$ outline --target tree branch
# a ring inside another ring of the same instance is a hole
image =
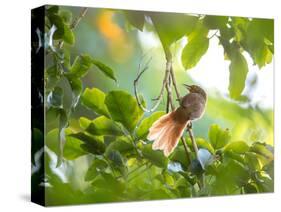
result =
[[[196,158],[198,159],[198,148],[195,140],[194,137],[192,130],[192,126],[191,124],[187,126],[187,130],[189,134],[190,140],[191,138],[193,148],[196,154]],[[171,76],[174,88],[175,88],[176,95],[178,100],[182,99],[181,98],[180,94],[178,90],[176,81],[174,71],[172,65],[171,68]],[[189,156],[189,160],[191,161],[190,151],[188,147],[184,138],[182,137],[181,139],[184,146],[185,150]]]
[[[138,90],[137,88],[138,82],[143,73],[148,69],[148,66],[144,67],[142,71],[141,68],[141,64],[139,64],[138,75],[136,79],[134,81],[134,93],[139,107],[145,112],[152,112],[156,110],[160,103],[163,97],[164,91],[165,88],[168,82],[169,71],[171,66],[171,62],[167,61],[166,64],[166,68],[164,77],[162,85],[160,92],[158,96],[155,100],[157,101],[151,109],[148,109],[142,105],[141,101],[138,94]]]

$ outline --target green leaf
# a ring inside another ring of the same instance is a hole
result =
[[[66,111],[64,109],[60,109],[59,124],[59,131],[58,140],[59,138],[58,147],[59,152],[58,154],[58,158],[57,165],[55,166],[59,167],[61,165],[63,157],[64,152],[64,148],[66,141],[66,139],[65,130],[68,125],[68,119]]]
[[[65,24],[64,27],[64,33],[63,38],[64,42],[65,42],[72,45],[73,44],[75,43],[75,36],[73,32],[69,27],[69,26]]]
[[[49,67],[48,67],[45,72],[46,74],[47,72],[47,78],[46,89],[47,91],[51,91],[58,83],[61,77],[60,72],[57,66],[58,65],[53,65]]]
[[[210,144],[212,143],[210,143],[204,139],[199,137],[198,136],[195,140],[199,149],[200,148],[206,149],[213,154],[215,154],[215,151],[212,145]],[[187,144],[192,150],[193,148],[192,142],[189,136],[187,136],[186,139]]]
[[[55,14],[59,12],[59,6],[54,5],[56,6],[51,6],[47,9],[47,13],[50,14]]]
[[[273,150],[271,152],[271,146],[265,143],[255,142],[257,143],[255,143],[250,147],[250,151],[258,154],[259,155],[263,156],[268,162],[272,161],[274,159]]]
[[[104,115],[107,117],[109,117],[109,113],[107,108],[104,102],[105,100],[105,93],[100,90],[96,88],[91,88],[93,89],[86,88],[82,95],[81,100],[83,105],[87,107],[97,113],[97,114]]]
[[[56,108],[61,108],[63,105],[63,89],[59,87],[55,87],[49,94],[47,98],[48,105],[53,107]]]
[[[113,162],[114,166],[119,167],[125,166],[124,165],[124,160],[122,156],[119,151],[116,151],[114,150],[109,152],[107,158],[108,156],[109,160]]]
[[[210,142],[212,145],[214,149],[219,149],[225,146],[229,141],[231,137],[230,134],[229,130],[227,129],[224,130],[220,128],[220,126],[214,124],[210,126],[208,134]]]
[[[182,166],[185,169],[183,170],[187,170],[190,164],[189,162],[190,162],[188,158],[187,160],[187,156],[185,151],[184,146],[177,146],[179,147],[175,148],[174,153],[171,155],[170,160],[177,162],[179,162]]]
[[[119,172],[123,177],[125,177],[127,176],[128,168],[127,168],[125,159],[119,151],[118,151],[112,150],[114,151],[110,151],[107,156],[111,163],[113,168]]]
[[[209,142],[202,138],[196,138],[196,141],[198,148],[201,148],[209,150],[210,153],[215,154],[215,151],[211,144]]]
[[[91,181],[95,179],[97,175],[98,175],[105,170],[107,166],[107,162],[105,160],[101,159],[95,158],[90,166],[87,171],[84,179],[86,181]]]
[[[142,150],[142,153],[144,157],[144,158],[148,159],[151,163],[161,168],[167,168],[168,162],[168,160],[161,151],[156,150],[152,150],[152,146],[151,144],[147,144],[146,146],[145,144]]]
[[[67,24],[71,23],[72,19],[72,12],[68,10],[60,10],[60,12],[59,13],[65,23],[69,23]]]
[[[80,132],[75,134],[70,134],[69,136],[76,138],[83,142],[85,144],[81,144],[81,148],[84,150],[93,154],[100,155],[104,153],[105,151],[105,145],[103,142],[103,137],[97,136],[93,136],[85,134],[85,133]]]
[[[246,194],[252,194],[259,193],[258,186],[254,183],[249,183],[244,186],[244,190]]]
[[[132,25],[141,31],[143,31],[143,30],[145,19],[144,13],[139,11],[124,11],[125,15],[127,19],[130,23]]]
[[[183,14],[162,13],[152,12],[148,14],[151,18],[155,28],[164,48],[165,49],[169,48],[170,45],[184,36],[190,34],[195,26],[198,19],[196,16],[191,16]]]
[[[205,37],[199,36],[198,36],[189,41],[184,48],[182,52],[181,60],[183,65],[186,70],[190,69],[196,66],[197,64],[208,49],[209,45],[209,39]]]
[[[248,166],[249,166],[252,171],[258,171],[256,170],[260,171],[262,168],[262,164],[256,153],[251,152],[247,152],[245,155],[245,161]]]
[[[210,29],[219,29],[225,27],[227,22],[228,22],[228,17],[226,16],[212,16],[208,15],[204,17],[203,21],[206,27],[208,27]]]
[[[72,91],[72,102],[71,107],[74,108],[76,107],[79,101],[83,88],[82,82],[81,79],[77,78],[74,77],[70,75],[66,75],[66,77],[71,87]]]
[[[54,33],[53,39],[54,38],[55,40],[62,39],[64,36],[64,31],[65,25],[63,19],[58,15],[54,13],[50,13],[49,15],[48,13],[48,19],[49,17],[50,24],[56,26],[57,29],[56,30]]]
[[[249,22],[248,26],[245,31],[245,35],[243,40],[241,40],[241,44],[246,51],[250,54],[255,64],[257,64],[260,69],[264,66],[272,61],[272,54],[274,47],[274,25],[273,20],[269,19],[260,19],[254,18]]]
[[[99,70],[103,72],[106,76],[110,78],[116,82],[117,82],[117,80],[115,76],[114,72],[110,67],[103,63],[97,60],[93,59],[92,58],[92,63],[97,67],[98,67]]]
[[[231,159],[218,166],[217,171],[215,182],[211,184],[212,188],[212,193],[215,194],[225,195],[226,194],[235,194],[235,191],[240,192],[241,187],[246,184],[249,180],[249,173],[246,167],[238,161]]]
[[[89,119],[85,117],[80,117],[79,120],[79,124],[82,129],[86,130],[91,123],[92,121]]]
[[[133,132],[138,122],[142,116],[143,115],[143,111],[139,108],[137,102],[133,96],[126,92],[121,90],[116,90],[108,93],[105,100],[105,103],[111,115],[112,119],[123,124],[124,128],[125,126],[129,132]]]
[[[104,116],[101,116],[97,118],[90,123],[86,130],[87,132],[93,135],[111,135],[118,136],[123,135],[123,133],[120,127],[122,126],[118,126],[118,124],[113,121],[109,119]]]
[[[88,71],[92,66],[92,58],[88,54],[84,54],[79,56],[74,60],[74,62],[70,70],[69,74],[77,78],[83,77]]]
[[[249,150],[249,146],[243,141],[234,141],[236,142],[232,142],[225,146],[224,151],[225,152],[232,151],[239,154],[243,154]]]
[[[165,112],[163,111],[156,111],[158,112],[154,112],[153,114],[146,118],[142,120],[141,124],[138,127],[136,131],[136,134],[139,139],[146,139],[146,137],[149,131],[149,129],[155,121],[159,119],[159,118],[165,114]]]
[[[229,80],[229,86],[228,88],[230,95],[231,98],[235,99],[239,98],[241,94],[245,87],[245,83],[248,72],[248,65],[246,60],[242,54],[240,52],[236,51],[231,55],[231,62],[229,68],[230,73]]]
[[[77,158],[86,154],[88,154],[79,146],[83,143],[79,140],[74,138],[67,135],[66,136],[66,142],[64,147],[63,156],[65,159],[69,160],[73,160]],[[57,144],[59,141],[58,139],[59,131],[58,129],[54,129],[47,133],[46,140],[46,144],[48,147],[49,148],[58,155],[59,153],[58,149],[57,148]],[[67,129],[66,131],[66,135],[67,134],[71,133],[71,130]]]
[[[115,141],[112,142],[107,146],[105,154],[106,155],[108,156],[111,151],[117,151],[121,153],[122,155],[126,155],[135,153],[134,151],[134,147],[128,137],[123,136],[121,137],[117,137]]]

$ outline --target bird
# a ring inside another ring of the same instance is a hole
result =
[[[185,128],[194,120],[200,119],[203,115],[205,110],[207,99],[207,94],[204,89],[197,85],[189,85],[183,84],[187,89],[190,92],[179,100],[180,103],[178,108],[162,116],[152,124],[153,125],[149,128],[149,132],[146,138],[150,141],[154,141],[152,145],[152,150],[163,150],[165,157],[168,157],[174,150],[177,145],[179,140],[183,133]]]

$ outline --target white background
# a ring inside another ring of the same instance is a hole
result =
[[[276,151],[275,158],[275,194],[268,194],[204,198],[163,201],[155,201],[132,203],[104,204],[80,206],[56,207],[47,209],[53,211],[69,210],[69,212],[78,210],[83,211],[153,211],[221,211],[275,211],[280,210],[281,192],[280,158],[281,154],[280,147],[280,136],[281,130],[279,130],[281,113],[280,113],[281,99],[278,92],[281,88],[280,77],[280,37],[281,17],[279,0],[172,0],[78,0],[54,0],[50,1],[36,0],[21,1],[7,0],[1,2],[0,21],[0,95],[0,182],[0,211],[34,211],[47,210],[42,207],[29,202],[30,194],[30,9],[47,3],[52,4],[62,4],[80,6],[105,7],[129,9],[188,12],[205,14],[242,16],[275,18],[275,118],[275,147]]]

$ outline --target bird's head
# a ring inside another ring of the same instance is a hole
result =
[[[184,85],[189,91],[189,92],[193,93],[197,93],[202,95],[206,100],[207,96],[207,95],[205,91],[200,86],[196,85],[190,85],[184,84]]]

